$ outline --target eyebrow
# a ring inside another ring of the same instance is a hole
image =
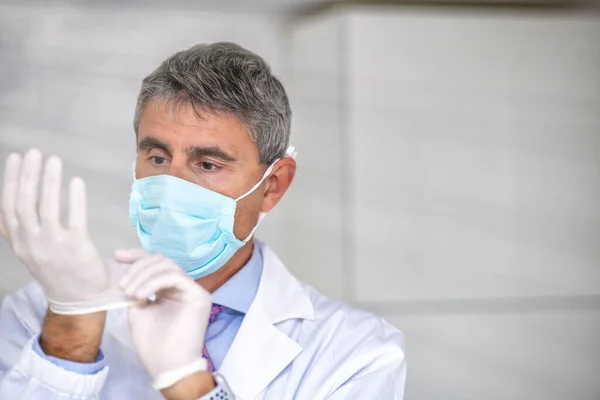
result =
[[[210,146],[208,147],[191,147],[187,149],[188,157],[193,158],[211,157],[219,159],[225,162],[233,163],[238,161],[236,158],[226,152],[218,146]]]
[[[154,148],[158,148],[163,150],[171,154],[172,154],[172,147],[167,144],[153,137],[147,137],[140,141],[137,146],[139,151],[145,151]]]
[[[193,146],[186,150],[188,157],[197,159],[204,157],[212,157],[226,162],[233,163],[238,161],[238,159],[224,151],[223,149],[218,146],[209,146],[205,147]],[[171,154],[173,153],[171,146],[154,137],[146,137],[138,143],[138,150],[145,151],[154,148],[159,148]]]

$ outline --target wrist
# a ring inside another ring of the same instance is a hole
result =
[[[164,397],[168,400],[195,400],[212,391],[215,387],[215,382],[212,373],[208,371],[199,371],[185,377],[177,382],[172,386],[162,390],[161,391]]]
[[[40,338],[40,346],[46,355],[70,361],[85,363],[91,363],[96,361],[98,354],[106,318],[106,311],[82,315],[58,315],[48,309]]]

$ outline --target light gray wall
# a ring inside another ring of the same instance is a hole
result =
[[[405,332],[409,365],[406,399],[600,399],[600,385],[596,377],[600,364],[600,144],[600,18],[574,14],[437,9],[360,7],[339,9],[297,22],[293,27],[291,72],[296,141],[300,145],[301,171],[291,199],[296,210],[306,210],[293,227],[299,240],[290,242],[291,268],[300,270],[322,290],[379,313]]]

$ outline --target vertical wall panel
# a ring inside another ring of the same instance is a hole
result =
[[[296,178],[285,204],[289,216],[287,253],[291,256],[286,260],[291,271],[302,280],[309,282],[327,295],[340,298],[343,294],[343,274],[342,255],[343,243],[342,220],[342,182],[344,172],[341,167],[342,156],[340,143],[344,136],[339,127],[340,110],[339,100],[340,92],[340,54],[339,20],[326,17],[317,17],[306,21],[295,22],[289,39],[291,84],[290,93],[293,116],[292,139],[298,150],[298,169]]]
[[[352,15],[350,25],[349,131],[347,136],[352,143],[353,187],[356,205],[357,265],[369,267],[356,269],[359,300],[473,298],[477,297],[600,294],[600,118],[600,45],[600,23],[588,17],[522,16],[478,13],[452,14],[408,12],[388,13],[374,11]]]

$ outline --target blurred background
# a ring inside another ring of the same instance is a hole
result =
[[[107,258],[116,247],[135,246],[138,240],[126,217],[135,149],[132,119],[140,81],[170,54],[200,42],[234,41],[262,55],[287,87],[294,115],[292,141],[299,150],[297,178],[288,195],[262,226],[258,236],[271,245],[296,275],[329,296],[339,298],[383,316],[405,333],[409,366],[406,400],[469,399],[600,399],[600,25],[599,3],[564,0],[490,0],[320,2],[316,0],[36,1],[0,0],[0,157],[34,146],[63,158],[67,175],[80,175],[88,182],[91,235]],[[0,298],[30,280],[4,243],[0,245]]]

